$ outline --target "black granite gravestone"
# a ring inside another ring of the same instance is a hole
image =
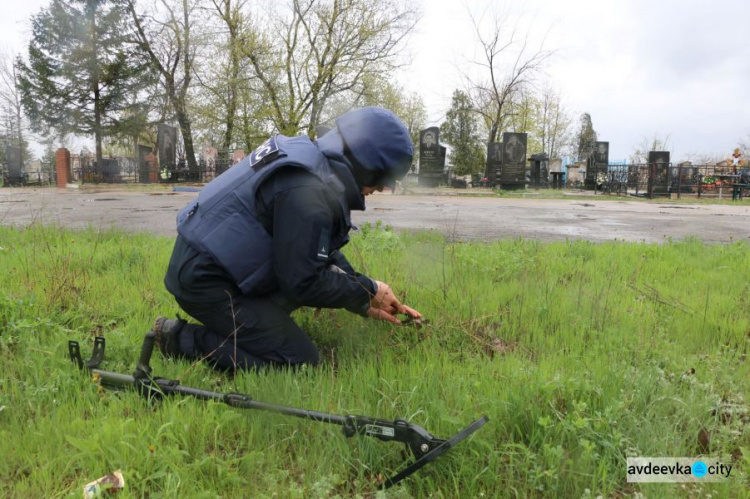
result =
[[[493,143],[488,143],[487,150],[487,158],[485,176],[487,178],[489,186],[493,186],[498,183],[501,173],[502,168],[503,142],[495,142]]]
[[[103,158],[101,161],[101,165],[99,168],[99,172],[104,182],[116,182],[120,180],[120,169],[119,164],[117,159],[113,158]]]
[[[649,151],[648,156],[649,170],[648,193],[649,197],[656,193],[665,193],[668,191],[669,183],[670,151]]]
[[[595,164],[602,165],[608,165],[609,161],[609,142],[598,141],[596,144],[596,148],[594,152]]]
[[[9,184],[14,185],[23,184],[25,179],[22,158],[22,152],[19,147],[7,146],[5,152],[7,168],[7,178],[6,180]]]
[[[439,127],[431,127],[424,130],[420,133],[420,155],[419,162],[420,166],[418,182],[419,186],[434,187],[438,186],[443,174],[445,163],[446,148],[439,144]]]
[[[23,167],[22,163],[21,150],[19,147],[7,146],[5,153],[6,157],[6,161],[8,168],[8,172],[10,176],[21,176],[23,172]]]
[[[526,165],[527,133],[515,133],[505,132],[503,135],[503,144],[502,167],[500,179],[500,184],[503,189],[521,189],[525,187],[526,181]]]
[[[174,169],[176,153],[177,133],[177,128],[162,123],[158,125],[157,141],[157,145],[159,165],[160,169]]]
[[[597,185],[601,185],[604,181],[608,171],[609,155],[609,142],[597,141],[595,147],[587,161],[587,166],[585,182],[585,188],[591,190],[596,189]]]
[[[545,153],[533,154],[530,159],[530,187],[537,189],[549,186],[548,171],[549,156]]]

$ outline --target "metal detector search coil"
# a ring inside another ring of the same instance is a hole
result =
[[[124,388],[133,388],[148,399],[159,399],[166,395],[178,394],[204,400],[212,400],[221,402],[235,408],[246,409],[259,409],[320,422],[343,426],[343,432],[346,437],[357,435],[373,437],[383,441],[392,441],[404,443],[411,452],[415,459],[394,476],[385,479],[379,488],[386,489],[398,483],[437,458],[474,433],[489,420],[486,415],[474,421],[449,439],[438,439],[421,427],[399,419],[392,421],[362,416],[349,415],[344,416],[296,408],[257,401],[244,394],[215,392],[181,385],[179,381],[152,376],[152,370],[149,364],[155,343],[155,334],[151,331],[145,335],[134,373],[130,375],[98,369],[104,357],[105,343],[104,337],[96,337],[91,358],[86,361],[82,359],[78,342],[72,340],[68,342],[68,351],[70,359],[82,370],[86,370],[98,378],[102,387],[115,389]]]

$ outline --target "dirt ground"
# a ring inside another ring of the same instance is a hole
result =
[[[379,220],[397,229],[410,230],[429,229],[438,231],[451,239],[486,241],[504,238],[522,237],[546,241],[570,239],[585,239],[593,241],[619,240],[656,242],[693,236],[712,243],[723,243],[750,238],[750,200],[729,204],[679,203],[576,193],[569,199],[508,198],[492,196],[466,195],[472,191],[454,192],[443,190],[413,190],[406,193],[377,193],[368,197],[366,212],[353,212],[353,224],[374,223]],[[98,229],[116,227],[132,231],[146,231],[165,236],[175,236],[175,217],[178,210],[196,196],[198,192],[176,192],[170,187],[85,186],[79,189],[37,188],[0,188],[0,224],[21,227],[34,223],[51,224],[74,228],[92,227]]]

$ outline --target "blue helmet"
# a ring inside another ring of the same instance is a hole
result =
[[[338,134],[344,142],[344,154],[352,165],[354,177],[360,187],[381,185],[394,189],[396,181],[404,177],[410,168],[413,155],[413,144],[407,129],[403,123],[389,110],[377,107],[363,107],[346,112],[336,120],[336,128],[327,133],[321,140],[334,138],[330,134]]]

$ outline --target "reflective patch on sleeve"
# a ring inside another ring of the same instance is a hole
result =
[[[317,258],[324,260],[328,260],[330,253],[330,230],[327,228],[322,228],[317,248]]]
[[[279,150],[275,135],[273,136],[258,147],[250,154],[250,164],[252,168],[258,168],[265,164],[270,160],[274,158]]]

